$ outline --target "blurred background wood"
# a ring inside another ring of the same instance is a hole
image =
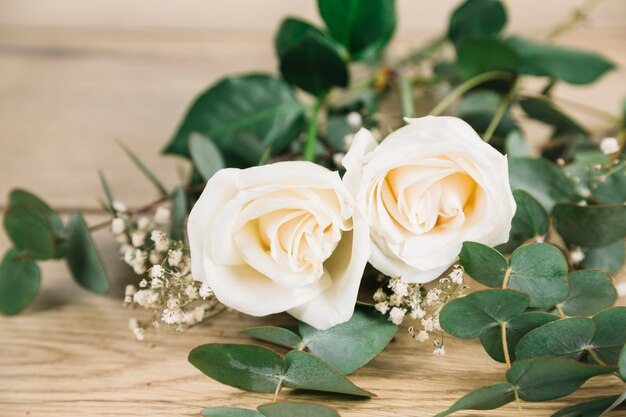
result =
[[[269,3],[252,0],[166,2],[161,0],[54,0],[0,0],[0,206],[11,187],[21,186],[35,192],[56,207],[91,211],[90,224],[103,220],[96,201],[101,195],[96,168],[104,169],[120,199],[134,206],[151,200],[156,195],[114,141],[121,140],[131,147],[172,186],[179,181],[178,171],[186,162],[159,154],[192,97],[224,74],[277,70],[271,40],[279,20],[289,13],[318,21],[313,0],[275,0]],[[249,326],[273,322],[225,313],[206,325],[180,335],[161,335],[149,342],[137,343],[125,326],[131,314],[121,306],[121,291],[135,276],[117,259],[116,246],[106,232],[98,233],[98,242],[115,286],[109,297],[97,297],[76,287],[61,263],[49,262],[43,268],[42,288],[31,306],[20,317],[0,317],[0,416],[151,416],[196,415],[205,406],[232,406],[253,407],[271,399],[265,395],[243,393],[205,378],[185,361],[190,348],[205,342],[250,342],[237,331]],[[401,329],[396,341],[378,358],[354,375],[354,382],[380,396],[368,402],[294,394],[288,398],[325,401],[340,409],[342,416],[430,416],[447,407],[464,392],[501,380],[504,366],[491,361],[474,342],[448,341],[448,357],[433,359],[431,345],[411,342]],[[554,94],[593,105],[616,115],[626,90],[626,0],[603,0],[582,26],[559,39],[558,43],[601,51],[621,67],[591,87],[579,88],[559,85]],[[400,23],[390,56],[399,56],[441,31],[456,0],[421,2],[398,0]],[[537,36],[569,15],[578,0],[517,0],[508,2],[512,24],[509,30]],[[591,383],[573,399],[527,406],[527,416],[547,416],[565,404],[607,393],[607,386],[620,386],[609,377]],[[489,414],[514,417],[513,406]],[[597,119],[583,119],[600,133],[604,127]],[[6,237],[1,235],[0,251],[7,249]]]

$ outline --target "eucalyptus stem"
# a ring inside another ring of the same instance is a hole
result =
[[[280,376],[278,381],[277,386],[274,393],[273,399],[273,403],[275,403],[277,401],[278,395],[282,388],[283,382],[283,376]]]
[[[588,0],[579,7],[574,10],[572,14],[566,21],[559,24],[550,31],[546,36],[546,38],[551,40],[559,36],[576,27],[580,23],[584,21],[588,18],[590,12],[599,4],[601,0]]]
[[[516,79],[511,86],[505,97],[501,101],[488,127],[483,136],[483,142],[489,143],[497,127],[503,118],[517,92],[518,79]]]
[[[401,75],[398,82],[398,86],[401,102],[403,117],[407,117],[410,118],[415,116],[415,110],[413,98],[412,83],[410,79]]]
[[[439,116],[443,111],[464,94],[473,88],[485,82],[498,79],[509,79],[513,76],[510,73],[501,71],[489,71],[475,76],[467,80],[458,86],[439,102],[435,108],[430,113],[431,116]]]
[[[322,100],[318,99],[312,107],[307,132],[307,138],[303,155],[303,159],[307,161],[314,161],[317,141],[317,127],[319,112],[322,105]]]

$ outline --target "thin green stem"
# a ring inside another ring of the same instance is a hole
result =
[[[307,132],[307,139],[304,150],[303,155],[303,159],[307,161],[314,161],[317,141],[317,136],[318,120],[319,112],[322,106],[322,100],[317,100],[312,107]]]
[[[509,90],[506,95],[501,101],[488,127],[483,136],[483,141],[489,143],[497,127],[503,118],[517,92],[517,87],[518,83],[516,79],[512,84]]]
[[[398,86],[401,102],[403,117],[407,117],[410,118],[415,116],[415,110],[413,98],[413,93],[411,80],[408,78],[403,76],[399,77]]]
[[[439,103],[430,113],[431,116],[439,116],[443,111],[464,94],[473,88],[485,82],[498,79],[511,79],[512,74],[500,71],[490,71],[475,76],[467,80],[458,86],[439,102]]]
[[[277,401],[278,395],[282,388],[283,382],[283,376],[280,376],[278,381],[277,386],[274,393],[273,400],[274,404]]]
[[[506,322],[500,323],[501,331],[501,337],[503,350],[507,369],[511,369],[511,362],[506,334]],[[513,387],[513,391],[518,412],[521,417],[524,417],[524,413],[519,396],[517,387]],[[508,270],[507,271],[507,277],[508,275]]]

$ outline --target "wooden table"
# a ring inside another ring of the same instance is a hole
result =
[[[172,186],[178,180],[177,169],[186,166],[180,159],[159,157],[158,152],[172,132],[191,97],[223,74],[257,70],[276,70],[269,34],[209,32],[16,28],[0,27],[0,192],[3,197],[16,185],[34,191],[65,213],[79,209],[85,211],[90,224],[106,219],[98,208],[99,187],[96,168],[105,170],[118,197],[132,206],[149,201],[156,195],[114,142],[118,138],[134,149]],[[247,327],[290,320],[285,316],[259,319],[228,312],[182,335],[162,334],[145,342],[136,342],[126,326],[131,313],[122,307],[123,286],[137,278],[117,258],[116,245],[105,230],[95,235],[114,287],[109,296],[95,296],[75,286],[62,263],[47,262],[43,269],[42,288],[30,307],[17,317],[0,317],[0,416],[193,416],[206,406],[252,407],[271,400],[271,396],[244,393],[208,379],[186,361],[188,351],[197,345],[209,342],[246,343],[252,341],[238,332]],[[355,383],[379,396],[363,402],[338,397],[284,393],[283,398],[324,402],[338,409],[342,416],[430,416],[446,408],[467,391],[503,380],[504,365],[491,361],[477,343],[448,340],[448,356],[438,359],[431,356],[432,346],[411,341],[403,328],[385,352],[352,377]],[[557,94],[592,104],[616,114],[626,83],[626,72],[621,68],[590,89],[557,88]],[[618,63],[626,64],[626,32],[579,31],[565,37],[563,42],[602,50]],[[574,397],[546,404],[525,404],[527,417],[546,416],[568,404],[616,391],[620,385],[609,376],[592,381]],[[394,54],[420,42],[428,34],[404,35],[394,45]],[[509,406],[487,415],[516,416],[515,407]],[[0,250],[7,249],[6,237],[1,236]],[[486,415],[472,412],[458,415]]]

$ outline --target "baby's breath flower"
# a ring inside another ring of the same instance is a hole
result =
[[[424,342],[429,339],[429,335],[427,331],[423,330],[420,330],[415,337],[419,342]]]
[[[333,163],[338,167],[342,167],[343,165],[343,160],[345,156],[345,154],[340,152],[333,154]]]
[[[363,122],[361,114],[357,112],[350,112],[347,116],[346,118],[347,122],[352,128],[357,129],[361,127]]]
[[[350,148],[354,140],[355,135],[351,133],[349,134],[348,134],[343,137],[343,141],[346,148]]]
[[[126,226],[124,220],[120,218],[114,218],[112,221],[111,225],[111,229],[112,233],[116,235],[121,234],[126,230]]]
[[[141,232],[133,232],[131,236],[131,242],[134,247],[140,247],[144,245],[146,236],[145,233]]]
[[[406,309],[399,308],[397,307],[393,307],[389,313],[391,321],[398,326],[401,325],[406,314]]]
[[[208,283],[207,282],[203,282],[200,287],[199,292],[200,297],[203,299],[205,299],[213,295],[213,293]]]
[[[438,356],[445,356],[446,352],[445,348],[442,344],[441,346],[437,347],[433,350],[433,355]]]
[[[170,242],[166,234],[158,230],[156,230],[151,232],[151,239],[155,244],[155,250],[159,252],[164,252],[168,250]]]
[[[143,288],[147,287],[148,283],[147,283],[146,279],[142,279],[139,284],[140,289],[141,288]]]
[[[150,224],[150,219],[144,215],[137,220],[137,228],[142,231],[147,229],[148,228]]]
[[[610,155],[615,153],[619,151],[620,147],[619,143],[617,139],[613,137],[607,137],[603,139],[602,140],[600,144],[600,150],[606,155]]]
[[[389,311],[389,304],[386,302],[380,302],[375,305],[375,309],[384,315],[385,314]]]
[[[171,213],[169,209],[167,207],[161,206],[156,211],[154,217],[154,221],[158,224],[164,224],[168,223],[171,217]]]
[[[182,250],[178,249],[177,250],[173,250],[169,252],[168,258],[168,262],[170,266],[174,267],[178,267],[180,265],[183,258],[183,254]]]
[[[162,255],[159,253],[155,251],[151,251],[149,257],[149,262],[154,265],[156,264],[160,264],[162,261]]]
[[[156,264],[158,265],[153,265],[150,269],[150,275],[152,279],[157,279],[163,277],[164,273],[164,268],[160,265]]]
[[[584,253],[580,247],[576,247],[571,250],[569,254],[570,260],[573,264],[578,264],[583,261],[585,257]]]
[[[127,210],[127,206],[123,203],[119,201],[113,201],[112,203],[112,207],[114,211],[121,213],[125,213]]]

